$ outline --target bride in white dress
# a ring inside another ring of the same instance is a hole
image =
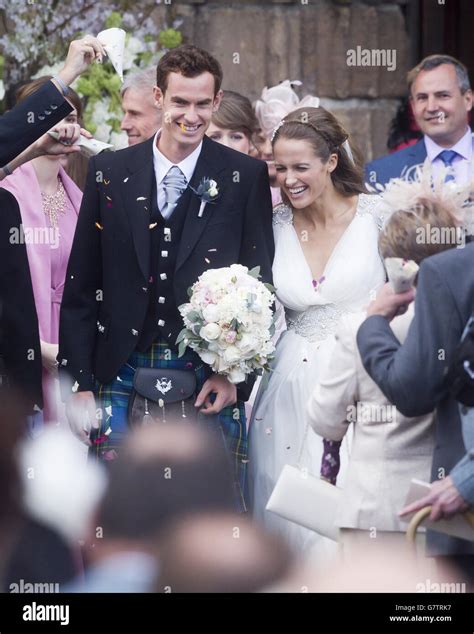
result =
[[[254,517],[268,528],[281,534],[295,550],[319,557],[334,553],[334,542],[265,510],[268,499],[285,464],[301,465],[314,475],[319,476],[323,455],[323,440],[309,428],[303,445],[306,427],[306,405],[319,373],[330,360],[335,331],[342,314],[359,310],[368,304],[374,292],[385,280],[383,265],[378,252],[378,228],[375,213],[377,198],[363,194],[363,172],[354,162],[345,131],[334,116],[322,108],[303,108],[288,115],[274,134],[273,147],[278,181],[285,203],[274,209],[275,260],[273,266],[273,275],[277,298],[284,307],[287,329],[279,339],[269,379],[263,379],[253,410],[249,434],[250,459],[249,466],[250,500]],[[337,482],[343,485],[344,465],[347,460],[347,445],[341,448],[341,468]],[[333,457],[325,454],[325,474],[330,471]]]

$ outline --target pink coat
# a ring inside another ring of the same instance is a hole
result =
[[[51,343],[58,343],[58,332],[52,332],[52,306],[55,302],[60,303],[64,285],[68,256],[61,264],[59,275],[62,279],[62,284],[56,284],[55,297],[50,293],[53,286],[52,280],[51,243],[47,241],[35,240],[34,244],[28,242],[28,233],[36,228],[43,228],[45,232],[43,235],[47,235],[49,223],[43,211],[40,188],[32,163],[26,163],[15,170],[13,174],[2,181],[0,186],[11,192],[18,202],[21,214],[36,306],[41,340]],[[59,174],[73,209],[74,214],[67,214],[65,219],[73,232],[76,224],[82,198],[82,192],[60,166]]]
[[[12,193],[18,202],[22,219],[23,236],[26,246],[38,319],[40,340],[57,345],[59,332],[59,313],[69,256],[82,198],[82,192],[60,166],[59,173],[68,199],[66,213],[59,218],[60,235],[51,227],[43,208],[40,189],[33,163],[26,163],[15,170],[13,174],[2,181],[1,186]],[[64,407],[59,398],[58,380],[43,369],[44,422],[59,422],[64,419]]]

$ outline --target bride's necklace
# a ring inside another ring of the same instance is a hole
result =
[[[58,188],[56,192],[52,194],[47,194],[41,191],[41,195],[44,213],[48,217],[52,227],[57,228],[58,226],[58,219],[59,215],[63,215],[66,213],[67,205],[66,193],[64,187],[60,178],[58,176]]]

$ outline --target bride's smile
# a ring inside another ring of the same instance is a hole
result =
[[[311,144],[304,140],[281,138],[274,145],[275,163],[278,184],[287,197],[291,205],[296,209],[303,209],[308,207],[324,194],[331,182],[330,174],[338,163],[336,157],[333,153],[326,163],[316,156]]]

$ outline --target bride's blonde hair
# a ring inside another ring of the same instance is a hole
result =
[[[367,192],[364,183],[364,173],[362,156],[360,152],[352,142],[348,133],[333,114],[321,107],[314,108],[309,107],[298,109],[287,115],[274,132],[272,143],[273,147],[281,137],[292,140],[303,140],[310,143],[316,155],[325,164],[332,154],[337,154],[337,165],[331,174],[332,183],[337,191],[342,195],[347,197]],[[343,146],[346,140],[349,144],[352,156],[351,157]]]

